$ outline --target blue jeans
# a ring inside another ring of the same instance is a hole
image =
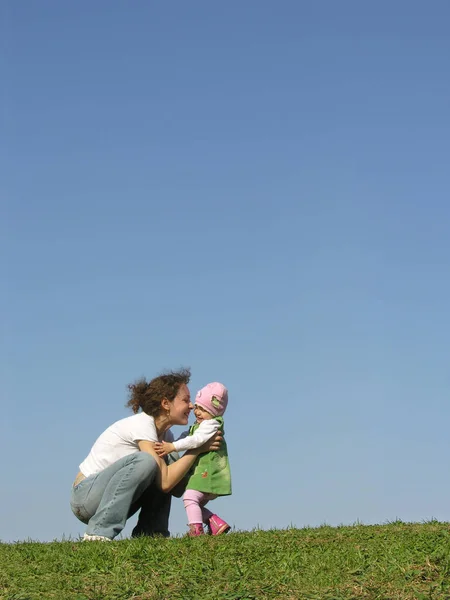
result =
[[[144,535],[157,535],[170,536],[168,526],[171,502],[171,495],[163,493],[156,485],[155,481],[158,468],[156,461],[148,452],[136,452],[120,459],[100,472],[87,477],[72,489],[70,504],[73,512],[78,519],[87,525],[87,535],[100,535],[112,539],[120,533],[125,526],[126,520],[140,509],[138,521],[132,532],[133,537]]]

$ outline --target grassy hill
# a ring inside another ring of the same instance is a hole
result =
[[[161,600],[184,599],[225,600],[296,599],[337,600],[346,599],[421,600],[450,599],[450,523],[405,524],[397,522],[381,526],[328,527],[231,533],[221,537],[122,540],[113,543],[68,541],[48,543],[32,543],[0,544],[0,600],[56,599],[61,600]]]

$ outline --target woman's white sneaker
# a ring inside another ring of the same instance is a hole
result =
[[[86,533],[85,533],[83,537],[83,541],[108,541],[108,542],[112,541],[111,539],[104,536],[96,535],[90,535]]]

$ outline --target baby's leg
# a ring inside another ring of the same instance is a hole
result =
[[[229,524],[227,523],[216,514],[211,512],[209,509],[205,508],[206,503],[211,500],[217,499],[217,495],[204,493],[204,499],[200,502],[200,506],[202,514],[203,522],[207,524],[209,528],[209,532],[214,536],[220,535],[228,532],[231,528]]]
[[[183,500],[188,519],[188,523],[191,525],[196,523],[201,524],[202,522],[202,502],[204,499],[205,494],[201,492],[194,490],[186,490],[183,496]]]
[[[209,494],[205,493],[204,495],[203,493],[203,499],[200,503],[201,510],[202,514],[203,523],[208,524],[210,519],[213,515],[215,513],[213,513],[208,509],[204,506],[211,500],[214,500],[218,496],[214,494]]]

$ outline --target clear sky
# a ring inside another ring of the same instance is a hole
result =
[[[2,455],[0,534],[1,540],[53,540],[85,531],[69,509],[70,485],[96,437],[115,420],[126,416],[126,384],[142,376],[153,377],[165,368],[192,367],[191,394],[209,381],[221,380],[231,391],[225,425],[233,475],[233,496],[215,501],[216,511],[238,529],[402,520],[450,519],[449,453],[450,310],[450,4],[445,0],[391,2],[271,0],[166,2],[100,0],[77,2],[4,0],[1,8],[3,133],[1,137],[2,370],[0,442]],[[186,520],[181,501],[174,501],[171,532],[184,533]]]

